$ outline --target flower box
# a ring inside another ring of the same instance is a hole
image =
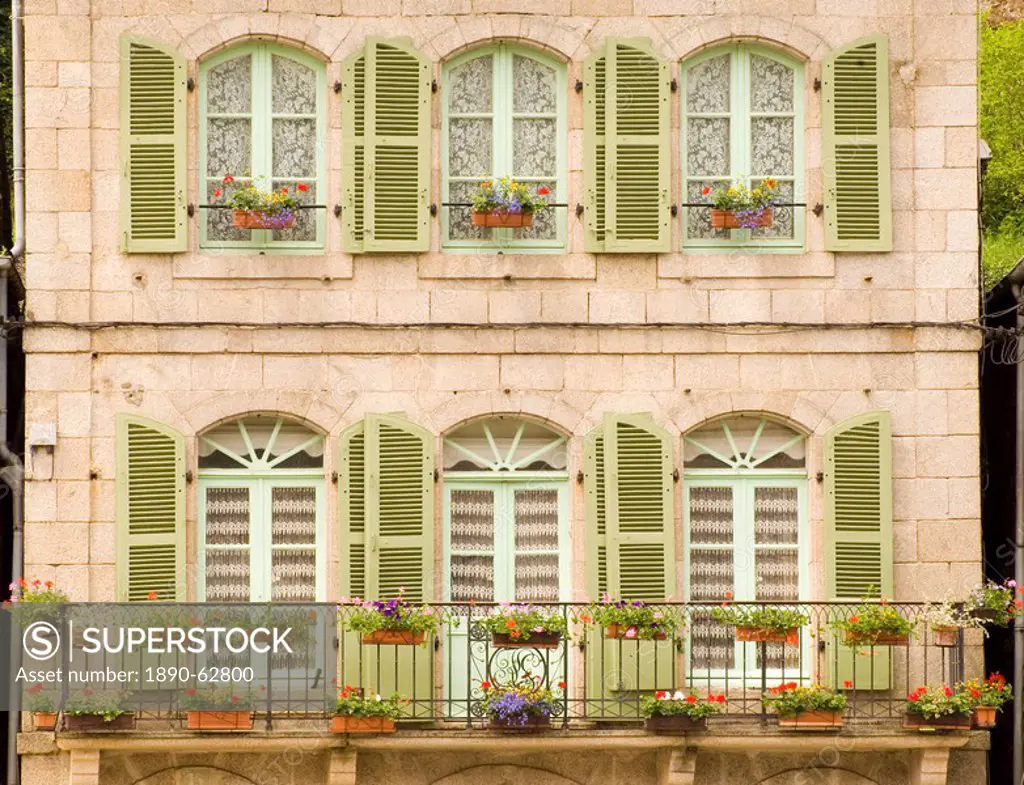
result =
[[[792,715],[779,717],[779,727],[784,728],[807,729],[834,729],[843,727],[844,721],[842,712],[835,712],[820,710],[809,710]]]
[[[975,608],[970,611],[970,614],[973,618],[989,622],[998,622],[1005,614],[1005,612],[989,608]]]
[[[509,633],[492,633],[492,645],[496,648],[523,648],[554,649],[560,645],[562,638],[561,633],[553,632],[543,632],[539,633],[531,633],[528,641],[520,638],[512,638]]]
[[[108,731],[131,730],[136,727],[136,718],[134,713],[124,713],[109,721],[104,719],[102,715],[95,714],[65,715],[65,728],[69,731]]]
[[[845,636],[844,642],[848,645],[855,646],[908,646],[910,641],[910,634],[890,634],[886,633],[872,634],[859,634],[848,631]]]
[[[295,221],[295,212],[291,210],[284,210],[273,212],[254,210],[244,210],[234,209],[232,223],[235,228],[244,229],[270,229],[281,230],[293,228]]]
[[[727,210],[722,210],[711,208],[711,226],[715,229],[737,229],[742,228],[738,217],[735,212]],[[757,228],[768,228],[773,226],[774,218],[774,210],[771,208],[766,208],[757,219]]]
[[[707,717],[694,718],[684,715],[673,715],[669,716],[648,716],[645,721],[645,726],[648,731],[669,733],[674,732],[687,732],[707,730]]]
[[[332,733],[364,734],[379,733],[393,733],[396,729],[395,720],[388,717],[372,716],[361,716],[339,715],[332,718],[330,729]]]
[[[798,642],[799,638],[798,628],[792,628],[785,630],[778,630],[750,627],[736,626],[736,640],[743,642],[777,642],[795,644]]]
[[[960,628],[955,626],[938,626],[932,628],[933,638],[933,645],[941,647],[956,647],[959,642],[959,634]]]
[[[239,730],[251,730],[253,726],[253,715],[251,711],[229,711],[195,710],[187,712],[187,728],[193,730],[212,730],[216,731]]]
[[[58,718],[57,712],[35,712],[33,715],[33,726],[36,731],[51,731],[55,730]]]
[[[643,639],[640,637],[638,628],[634,626],[611,624],[604,628],[604,637],[607,639],[615,639],[620,640],[624,639],[633,640],[651,640],[662,641],[667,640],[667,633],[661,630],[655,632],[651,638]],[[632,636],[628,634],[631,629],[636,633]]]
[[[997,709],[993,706],[978,706],[973,709],[972,721],[973,727],[986,729],[995,727],[997,719]]]
[[[493,718],[489,720],[488,728],[506,730],[533,731],[547,729],[551,726],[551,716],[537,715],[528,716],[525,724],[518,724],[506,723]]]
[[[525,228],[533,225],[533,212],[512,213],[508,212],[473,212],[472,214],[472,224],[477,227],[498,228]]]
[[[935,730],[971,730],[972,715],[960,714],[954,714],[931,718],[926,718],[919,714],[906,713],[903,719],[902,726],[907,729],[930,731]]]
[[[386,645],[418,645],[423,643],[425,639],[425,632],[421,631],[403,630],[391,630],[381,629],[363,635],[362,640],[363,644]]]

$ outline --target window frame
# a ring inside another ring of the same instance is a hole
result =
[[[691,179],[733,181],[743,179],[749,184],[753,178],[744,173],[750,166],[750,139],[751,119],[758,117],[794,117],[794,174],[777,179],[793,181],[793,201],[802,202],[806,195],[806,163],[804,158],[805,114],[805,70],[802,62],[772,48],[750,43],[739,43],[713,47],[699,54],[681,61],[679,65],[680,105],[680,159],[683,201],[688,202],[688,185],[690,178],[688,171],[687,138],[688,118],[692,116],[687,110],[687,70],[705,61],[728,53],[733,59],[730,75],[730,104],[728,113],[693,113],[693,117],[728,117],[730,121],[730,173],[729,177],[695,176]],[[791,253],[803,251],[806,243],[806,207],[793,207],[793,238],[773,238],[751,237],[751,229],[731,229],[730,239],[704,238],[690,238],[688,232],[689,207],[682,211],[681,240],[684,252],[695,251],[711,253],[716,251],[730,253],[739,248],[755,249],[759,253]],[[750,105],[750,59],[753,54],[774,60],[793,70],[793,112],[752,112]],[[743,67],[735,67],[737,60],[741,61]]]
[[[518,117],[553,117],[556,122],[556,176],[524,178],[523,182],[554,181],[557,201],[567,203],[568,170],[567,155],[568,125],[568,69],[565,63],[529,47],[503,42],[497,42],[473,48],[444,63],[442,67],[440,165],[442,202],[449,202],[449,106],[450,71],[466,62],[489,54],[493,55],[492,72],[492,103],[490,113],[456,114],[457,118],[478,116],[491,118],[492,124],[491,174],[478,177],[459,177],[455,179],[470,182],[511,173],[513,152],[513,120]],[[483,253],[488,252],[564,253],[567,248],[568,226],[567,208],[555,207],[556,235],[555,239],[514,239],[514,229],[493,229],[491,241],[472,239],[450,239],[449,210],[466,208],[443,208],[441,216],[441,247],[443,251]],[[513,113],[513,58],[517,55],[527,57],[553,69],[555,73],[556,109],[554,113]]]
[[[208,198],[207,185],[215,177],[207,174],[207,126],[208,114],[206,100],[208,71],[220,64],[247,54],[252,57],[250,113],[238,117],[249,117],[251,125],[250,165],[253,172],[252,179],[261,189],[268,189],[273,178],[272,173],[273,139],[273,118],[291,116],[273,113],[272,94],[272,59],[274,55],[285,57],[312,69],[316,76],[316,148],[318,156],[316,178],[316,203],[326,204],[328,190],[326,137],[327,123],[327,79],[325,63],[295,48],[266,41],[252,41],[228,48],[200,62],[198,80],[199,127],[198,132],[198,195],[204,204]],[[199,232],[199,250],[256,252],[262,255],[281,253],[289,254],[323,251],[326,245],[326,209],[316,209],[317,240],[272,240],[272,230],[251,230],[250,241],[210,240],[207,236],[207,217],[205,211],[200,211]],[[213,113],[214,116],[232,116],[228,113]],[[305,119],[309,115],[294,115]]]

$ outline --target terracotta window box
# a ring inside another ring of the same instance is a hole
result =
[[[69,731],[109,731],[132,730],[136,727],[136,717],[134,713],[126,713],[108,721],[104,719],[102,715],[87,714],[79,715],[65,715],[65,728]]]
[[[715,229],[737,229],[741,228],[739,220],[735,212],[727,210],[720,210],[712,208],[711,213],[711,226]],[[768,228],[773,225],[774,217],[774,209],[768,208],[758,217],[757,228]]]
[[[960,628],[955,626],[941,626],[932,628],[933,644],[940,647],[956,647],[959,642],[959,632]]]
[[[798,628],[792,628],[785,630],[777,630],[739,626],[735,628],[736,630],[736,640],[743,642],[777,642],[794,644],[798,643],[799,637],[799,632]]]
[[[425,632],[419,631],[419,632],[408,630],[378,630],[363,635],[362,640],[363,644],[384,645],[418,645],[423,643],[425,639]]]
[[[187,711],[187,728],[194,730],[226,731],[233,730],[251,730],[253,726],[253,715],[251,711],[221,711],[204,710],[200,711]]]
[[[844,642],[848,645],[854,646],[908,646],[910,642],[910,634],[893,634],[863,635],[847,631]]]
[[[963,714],[947,715],[935,718],[925,718],[921,714],[904,714],[903,728],[921,730],[948,730],[952,731],[963,730],[971,730],[972,716]]]
[[[531,633],[528,640],[513,638],[507,633],[492,633],[492,645],[496,648],[522,648],[553,649],[558,647],[562,639],[561,633],[555,632],[545,632],[541,633]]]
[[[472,212],[472,224],[477,227],[496,228],[524,228],[533,226],[533,213]]]
[[[387,717],[368,717],[339,715],[332,718],[330,729],[331,733],[348,734],[372,734],[393,733],[396,729],[395,720]]]
[[[507,724],[494,719],[489,720],[489,727],[493,729],[529,731],[541,730],[550,728],[551,724],[551,718],[547,716],[530,716],[525,725],[511,724]]]
[[[641,638],[638,627],[616,624],[612,624],[605,627],[604,637],[607,639],[646,640],[651,640],[662,641],[667,640],[668,636],[666,632],[662,630],[655,632],[652,638]],[[627,634],[632,629],[637,630],[636,635],[632,637]]]
[[[293,228],[295,221],[295,214],[292,210],[290,216],[283,218],[275,214],[257,210],[236,210],[232,213],[232,224],[234,228],[245,229],[264,229],[283,230]]]
[[[55,730],[58,718],[57,712],[35,712],[33,715],[33,726],[36,731],[51,731]]]
[[[806,729],[835,729],[842,728],[844,724],[843,712],[819,711],[806,711],[792,715],[779,717],[779,727],[783,728]]]
[[[694,718],[684,715],[675,715],[673,716],[651,716],[645,719],[645,726],[648,731],[657,732],[687,732],[707,730],[707,718]]]
[[[997,720],[997,708],[989,706],[979,706],[974,709],[972,718],[974,727],[984,729],[995,728]]]

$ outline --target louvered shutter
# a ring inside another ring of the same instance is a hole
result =
[[[892,471],[891,466],[891,429],[889,412],[879,411],[857,416],[838,425],[825,436],[825,516],[828,547],[827,562],[828,580],[827,587],[829,600],[850,600],[852,608],[862,598],[893,597]],[[848,680],[854,681],[857,689],[884,689],[889,687],[889,652],[882,647],[874,657],[857,657],[849,648],[835,642],[837,646],[835,661],[837,672],[836,683],[841,685]]]
[[[343,70],[344,199],[343,208],[345,250],[351,252],[411,252],[428,250],[430,218],[430,117],[431,63],[407,41],[369,38],[362,51],[346,60]]]
[[[119,414],[116,421],[116,477],[117,601],[145,601],[153,591],[160,601],[185,601],[187,588],[185,584],[185,451],[183,435],[170,427],[143,418]]]
[[[614,598],[659,603],[674,592],[675,560],[673,502],[673,461],[670,435],[655,426],[648,415],[605,414],[604,421],[587,439],[585,453],[585,500],[588,591],[595,598],[606,592]],[[588,694],[604,697],[587,709],[594,716],[629,719],[638,716],[640,694],[673,686],[673,641],[611,641],[602,639],[600,630],[590,631],[594,645],[588,647]]]
[[[609,38],[601,50],[592,54],[584,63],[585,127],[585,249],[592,252],[666,252],[670,250],[670,161],[669,128],[670,80],[668,64],[656,54],[648,40]]]
[[[365,427],[361,421],[344,433],[341,438],[339,490],[339,511],[341,527],[340,552],[341,594],[346,597],[366,598],[366,543],[365,468]]]
[[[825,197],[826,249],[836,251],[892,251],[892,238],[888,44],[885,35],[878,34],[855,42],[830,55],[824,63],[822,84],[823,104],[823,156]]]
[[[179,53],[159,43],[132,35],[123,35],[120,40],[121,68],[120,95],[120,161],[121,177],[120,212],[123,250],[130,253],[173,253],[187,250],[186,143],[186,61]]]

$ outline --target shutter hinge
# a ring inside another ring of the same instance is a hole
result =
[[[574,87],[576,93],[582,93],[584,88],[584,84],[582,80],[576,80]]]
[[[431,82],[431,92],[433,93],[437,93],[439,88],[438,87],[438,83],[436,79],[432,79]]]
[[[819,483],[823,482],[824,478],[824,476],[823,472],[819,471],[816,475],[816,479]]]
[[[812,210],[813,214],[817,217],[820,217],[822,214],[825,206],[821,203],[816,203]]]
[[[440,636],[434,636],[433,643],[433,648],[435,652],[439,651],[440,647]]]
[[[822,83],[820,78],[815,78],[813,84],[813,88],[815,92],[820,92],[822,88]]]
[[[333,471],[331,475],[331,479],[333,484],[337,484],[339,479],[339,474],[337,471]]]
[[[577,483],[582,484],[584,481],[584,474],[582,470],[577,471],[576,479]]]
[[[577,218],[583,217],[584,212],[584,205],[580,203],[576,203],[575,212]]]
[[[342,90],[342,83],[339,81],[335,81],[333,85],[333,93],[340,94]]]
[[[187,214],[190,218],[195,216],[195,207],[194,203],[189,202],[187,206]]]
[[[678,92],[678,82],[676,78],[672,78],[670,84],[670,88],[673,93]]]
[[[343,208],[341,204],[336,204],[333,209],[333,213],[336,218],[341,217]]]
[[[672,204],[670,208],[671,216],[675,218],[678,214],[679,209],[677,204]]]
[[[437,215],[438,211],[438,207],[436,203],[431,203],[429,207],[430,214],[432,217]]]
[[[433,474],[433,479],[436,483],[438,481],[440,477],[440,473],[438,469],[434,467]]]
[[[186,470],[185,476],[186,482],[187,484],[191,484],[193,481],[193,472],[190,470]]]
[[[680,473],[678,468],[674,468],[672,475],[673,479],[674,482],[678,483],[680,478]]]
[[[186,85],[188,92],[194,92],[196,85],[195,81],[193,77],[188,77],[186,81]]]

